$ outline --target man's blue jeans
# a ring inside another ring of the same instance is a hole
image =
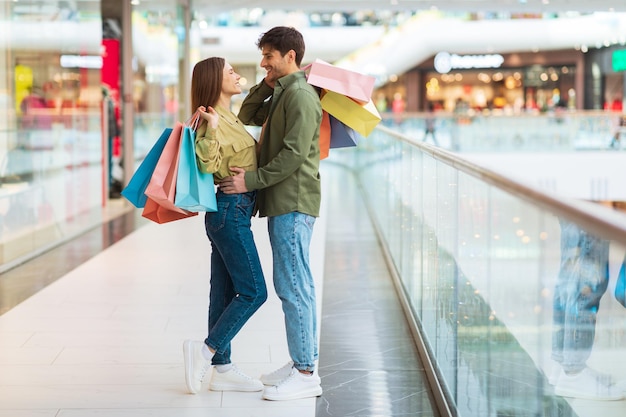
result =
[[[289,352],[296,368],[300,370],[314,370],[316,360],[318,356],[316,298],[314,281],[309,264],[309,249],[316,217],[296,212],[285,214],[268,218],[268,227],[273,256],[273,279],[276,292],[281,301],[285,318],[286,332]]]
[[[208,322],[208,336],[204,342],[216,352],[212,360],[213,365],[227,364],[231,362],[231,341],[251,316],[267,300],[267,290],[257,250],[251,229],[251,219],[255,203],[255,192],[228,195],[218,191],[217,196],[218,211],[205,213],[205,228],[212,245],[210,288]]]
[[[561,264],[554,295],[552,353],[552,358],[561,364],[566,372],[578,372],[584,369],[592,350],[595,336],[596,321],[600,300],[608,288],[608,269],[609,241],[597,238],[574,224],[560,219],[561,231]]]

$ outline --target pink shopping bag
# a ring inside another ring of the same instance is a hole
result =
[[[175,205],[175,193],[179,159],[181,136],[183,128],[183,123],[176,122],[169,137],[148,184],[145,191],[146,196],[158,204],[170,210],[185,214],[189,212]]]
[[[370,102],[376,78],[366,75],[353,71],[341,68],[321,60],[317,60],[303,68],[307,76],[307,82],[312,85],[349,97],[361,103],[365,103]]]

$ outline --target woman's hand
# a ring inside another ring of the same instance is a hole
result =
[[[207,121],[208,125],[213,128],[217,128],[219,120],[219,114],[215,111],[216,110],[209,105],[208,109],[203,106],[199,106],[197,110],[200,115],[203,119]]]

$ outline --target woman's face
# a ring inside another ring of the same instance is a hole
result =
[[[230,64],[226,62],[223,70],[223,74],[222,93],[229,95],[239,94],[242,92],[241,87],[239,83],[240,75],[235,72]]]

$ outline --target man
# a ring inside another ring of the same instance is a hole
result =
[[[314,371],[318,353],[315,287],[309,264],[309,248],[315,220],[319,215],[321,192],[319,169],[319,130],[322,114],[318,92],[309,84],[300,68],[305,49],[303,36],[295,29],[281,26],[273,28],[260,37],[257,44],[262,53],[261,65],[266,71],[266,78],[252,88],[242,104],[239,116],[244,124],[264,126],[260,139],[258,170],[245,172],[235,167],[230,169],[236,174],[221,181],[220,188],[224,193],[238,193],[257,190],[257,206],[260,217],[268,217],[268,229],[273,255],[273,277],[275,290],[281,300],[285,319],[288,346],[292,362],[271,373],[260,377],[266,386],[262,398],[269,400],[288,400],[319,396],[322,392],[319,376]]]

